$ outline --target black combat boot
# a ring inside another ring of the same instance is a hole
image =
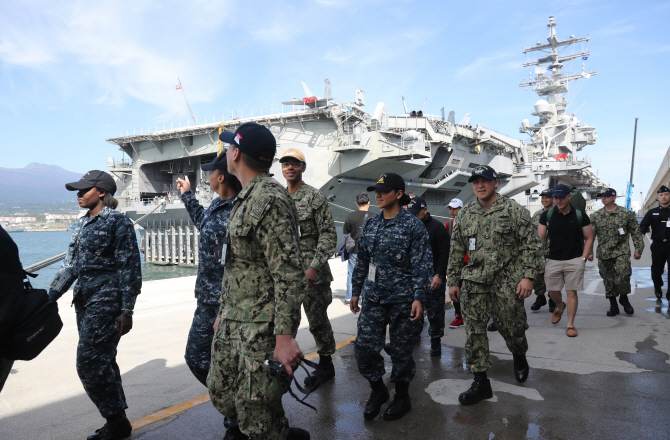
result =
[[[498,330],[496,325],[495,324],[493,320],[487,327],[487,330],[490,332],[494,332]]]
[[[619,298],[619,302],[623,308],[625,313],[629,315],[630,315],[634,314],[634,310],[628,299],[627,294],[621,294]]]
[[[436,338],[431,338],[431,342],[430,355],[433,356],[441,356],[441,338],[440,338],[434,337]]]
[[[620,313],[618,305],[616,301],[616,297],[611,297],[609,298],[610,304],[610,308],[607,312],[607,316],[615,316],[619,314]]]
[[[546,305],[547,301],[544,295],[538,295],[535,302],[531,305],[530,309],[533,311],[538,311],[542,307]]]
[[[113,415],[107,418],[107,423],[101,428],[87,438],[87,440],[122,440],[130,437],[132,431],[132,427],[126,416],[125,411],[120,411],[122,412]]]
[[[303,429],[299,428],[291,427],[293,428],[289,428],[289,433],[287,437],[287,440],[310,440],[311,438],[309,432]]]
[[[226,432],[223,438],[223,440],[248,440],[248,436],[242,433],[237,425],[233,425],[229,427],[227,427]]]
[[[383,349],[386,354],[390,356],[391,354],[390,347],[390,343],[385,343]]]
[[[514,363],[514,375],[516,380],[521,383],[525,382],[527,380],[529,372],[529,366],[525,354],[521,355],[513,355]]]
[[[655,290],[655,294],[657,299],[662,299],[663,293],[661,288],[660,287],[656,287]]]
[[[334,367],[331,356],[320,356],[319,365],[320,369],[312,372],[304,379],[304,385],[308,387],[312,387],[318,382],[321,384],[335,377],[335,372]]]
[[[552,315],[557,306],[555,302],[554,302],[550,297],[548,301],[549,306],[549,310]]]
[[[409,383],[396,383],[395,388],[395,393],[393,402],[388,407],[384,414],[384,419],[390,421],[399,419],[412,409],[410,397],[408,393]]]
[[[484,399],[489,399],[493,397],[491,385],[489,380],[487,377],[486,372],[482,372],[478,373],[474,373],[474,381],[470,389],[464,392],[459,395],[459,403],[466,405],[475,404]]]
[[[374,419],[379,414],[381,407],[390,397],[388,390],[384,383],[382,378],[381,378],[374,382],[369,380],[372,390],[364,410],[364,418],[368,420]]]

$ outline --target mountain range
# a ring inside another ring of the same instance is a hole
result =
[[[0,193],[0,205],[8,207],[18,206],[22,207],[34,205],[69,202],[76,202],[75,194],[65,189],[65,184],[79,180],[84,173],[68,171],[58,166],[35,163],[31,163],[23,168],[0,168],[0,179],[3,183]]]

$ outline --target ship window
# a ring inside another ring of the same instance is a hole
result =
[[[467,183],[465,182],[455,182],[454,185],[456,187],[465,187]]]
[[[478,163],[470,163],[468,166],[468,168],[473,168],[473,169],[481,165],[477,164]]]
[[[460,159],[456,158],[454,158],[453,160],[452,158],[451,164],[456,166],[460,164]]]

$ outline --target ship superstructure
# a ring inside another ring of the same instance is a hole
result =
[[[540,185],[529,194],[514,197],[520,202],[528,206],[531,211],[539,208],[539,192],[545,188],[551,188],[560,182],[580,190],[587,200],[591,200],[596,193],[603,189],[603,184],[591,168],[591,164],[587,157],[579,159],[578,154],[585,146],[595,144],[597,137],[595,128],[582,123],[574,114],[568,111],[568,96],[571,88],[580,80],[586,80],[597,73],[591,70],[587,71],[583,61],[580,73],[563,72],[564,67],[574,60],[586,61],[591,53],[587,50],[576,51],[573,45],[589,41],[589,37],[576,38],[573,34],[567,40],[559,40],[556,33],[556,23],[551,16],[547,25],[549,32],[546,45],[539,42],[534,46],[523,50],[524,54],[542,51],[545,55],[536,60],[525,63],[524,67],[534,66],[535,78],[530,72],[528,81],[524,81],[518,86],[526,88],[530,87],[542,98],[535,103],[532,115],[538,117],[538,123],[532,124],[527,118],[522,121],[519,131],[528,134],[530,138],[526,143],[529,159],[528,167],[538,176]]]

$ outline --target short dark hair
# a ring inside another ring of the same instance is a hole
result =
[[[356,201],[357,205],[362,206],[366,204],[370,201],[369,197],[367,193],[361,193],[356,197]]]
[[[254,159],[245,153],[240,150],[240,152],[242,155],[242,160],[245,164],[247,166],[255,171],[266,172],[270,171],[270,165],[261,161]],[[229,148],[239,148],[235,145],[231,144]]]

